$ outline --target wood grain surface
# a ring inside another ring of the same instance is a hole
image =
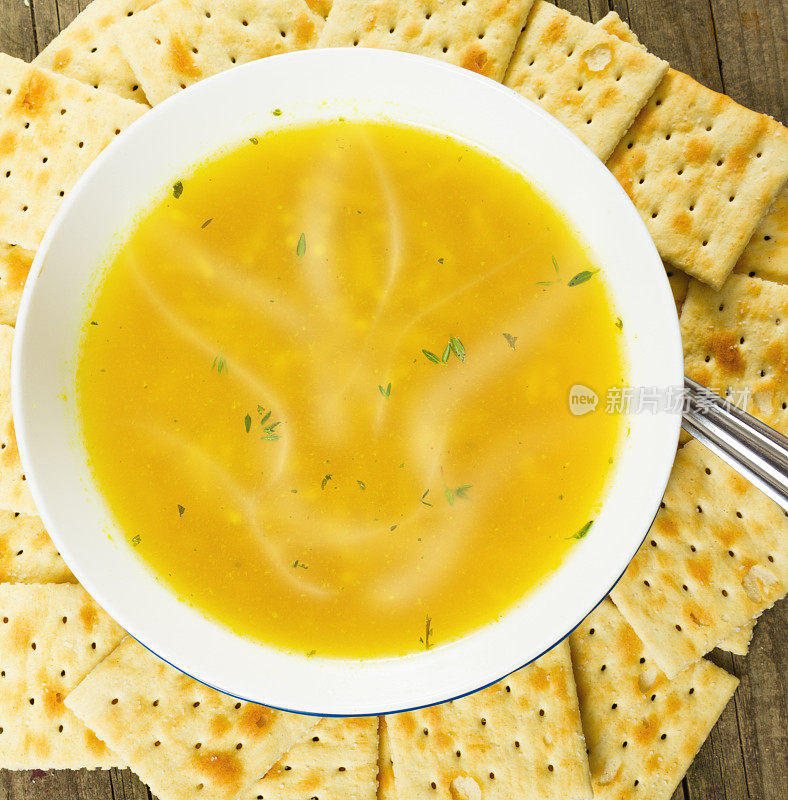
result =
[[[557,5],[594,22],[613,8],[629,23],[648,49],[713,89],[727,93],[737,101],[786,123],[788,116],[788,4],[783,0],[559,0]],[[710,658],[742,680],[739,688],[675,794],[673,800],[781,800],[788,795],[788,636],[788,601],[783,601],[759,620],[748,657],[739,657],[716,650]],[[0,771],[0,800],[150,800],[150,792],[129,769],[105,771]],[[0,0],[0,50],[29,61],[88,4],[87,0]]]

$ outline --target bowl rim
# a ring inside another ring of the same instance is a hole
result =
[[[650,510],[639,512],[638,530],[613,567],[608,567],[590,606],[587,600],[551,638],[525,658],[501,653],[499,670],[490,665],[470,670],[468,678],[453,677],[448,694],[434,687],[451,674],[451,659],[433,657],[451,651],[462,655],[462,644],[475,639],[476,633],[429,651],[392,659],[370,659],[337,671],[324,664],[347,664],[337,659],[313,659],[306,670],[297,669],[298,681],[309,674],[326,697],[319,699],[313,686],[306,694],[294,688],[287,675],[278,675],[258,690],[249,691],[250,681],[245,678],[243,691],[234,691],[225,672],[218,673],[215,666],[184,655],[184,642],[173,643],[161,630],[155,631],[122,603],[106,581],[84,566],[83,556],[61,529],[62,510],[55,511],[38,475],[42,465],[41,445],[36,443],[34,418],[39,412],[25,401],[30,394],[27,363],[32,357],[35,330],[31,324],[40,275],[53,273],[53,267],[43,270],[54,244],[87,192],[130,139],[143,139],[168,119],[175,119],[203,96],[250,82],[254,76],[265,86],[265,73],[297,68],[302,62],[321,77],[334,68],[347,77],[352,70],[414,75],[428,83],[447,86],[477,96],[487,95],[494,105],[517,107],[562,148],[576,153],[610,198],[628,210],[633,235],[642,247],[640,255],[663,273],[652,275],[656,293],[648,300],[663,316],[665,371],[677,385],[683,382],[681,338],[670,289],[658,254],[643,221],[621,186],[585,144],[546,111],[500,83],[452,65],[422,56],[369,48],[336,48],[299,51],[275,56],[242,65],[194,84],[145,113],[118,137],[89,165],[66,197],[47,230],[38,249],[21,299],[12,351],[12,407],[20,457],[37,510],[63,558],[89,593],[139,642],[158,657],[198,681],[234,697],[291,712],[331,716],[375,715],[409,710],[460,697],[490,685],[531,662],[563,641],[612,590],[645,538],[670,475],[680,428],[680,415],[657,414],[654,421],[663,432],[651,457]],[[406,669],[377,670],[380,703],[362,674],[385,662],[411,665]],[[586,539],[573,547],[573,559],[586,547]],[[412,687],[415,676],[434,688]],[[229,645],[229,640],[214,636],[214,641]],[[511,611],[503,614],[502,623],[512,616]],[[345,683],[356,684],[353,691]],[[565,571],[566,561],[557,572]]]

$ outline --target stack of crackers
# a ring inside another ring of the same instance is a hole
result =
[[[9,402],[10,350],[21,289],[40,239],[63,198],[97,153],[151,106],[203,78],[244,62],[297,49],[332,46],[393,48],[440,58],[503,82],[555,115],[606,162],[638,208],[665,262],[680,316],[688,375],[724,394],[748,388],[748,411],[788,434],[788,130],[704,87],[648,52],[614,12],[593,25],[540,0],[121,0],[96,0],[30,64],[0,54],[0,509],[0,768],[132,768],[161,800],[264,798],[447,800],[626,798],[668,799],[736,688],[737,680],[702,657],[715,647],[746,654],[755,619],[788,589],[788,520],[783,512],[695,441],[680,448],[664,501],[643,546],[612,593],[570,637],[540,659],[486,690],[440,706],[382,718],[318,719],[275,711],[224,696],[182,675],[127,637],[74,580],[37,518],[17,453]]]

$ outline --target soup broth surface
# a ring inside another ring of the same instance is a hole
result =
[[[320,656],[373,657],[423,650],[456,639],[496,619],[559,565],[599,509],[620,433],[621,417],[604,413],[604,391],[623,380],[621,325],[609,301],[602,274],[564,218],[521,176],[481,151],[444,136],[392,124],[336,122],[264,134],[195,168],[140,216],[109,265],[86,322],[76,378],[82,434],[97,485],[135,551],[178,596],[238,633],[280,648]],[[569,410],[568,391],[574,383],[591,387],[603,398],[596,412],[574,417]]]

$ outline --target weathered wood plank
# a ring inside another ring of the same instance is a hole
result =
[[[718,62],[711,11],[707,0],[628,0],[629,16],[631,26],[644,45],[655,54],[668,61],[675,68],[689,74],[702,83],[717,91],[724,91]]]
[[[151,800],[151,794],[145,784],[129,769],[120,770],[113,769],[109,772],[111,784],[112,796],[114,800]]]
[[[559,7],[586,20],[590,20],[591,17],[589,4],[588,0],[557,0],[555,4]]]
[[[31,0],[34,13],[38,52],[46,47],[46,45],[60,32],[57,4],[56,0]]]
[[[0,0],[0,50],[18,58],[30,60],[36,55],[31,9],[20,0]]]
[[[725,91],[736,100],[758,111],[770,114],[785,123],[788,116],[788,4],[776,0],[710,0]]]

